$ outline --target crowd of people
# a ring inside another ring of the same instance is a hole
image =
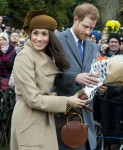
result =
[[[67,115],[64,114],[68,105],[69,105],[82,116],[84,123],[89,125],[88,132],[88,139],[86,143],[80,147],[73,149],[77,150],[96,150],[97,145],[94,120],[97,120],[102,126],[104,132],[105,142],[105,146],[104,150],[119,150],[120,144],[121,128],[121,124],[123,109],[123,86],[112,86],[103,84],[97,91],[92,101],[88,102],[88,100],[76,97],[74,94],[81,90],[86,86],[93,87],[98,84],[99,73],[90,73],[91,65],[95,58],[100,55],[108,57],[113,57],[111,56],[122,54],[122,43],[120,35],[117,33],[111,33],[109,36],[105,28],[102,32],[95,29],[96,24],[100,16],[97,8],[93,4],[85,3],[76,7],[73,14],[73,22],[72,26],[64,31],[59,32],[57,29],[57,23],[55,19],[39,10],[27,12],[22,30],[6,28],[2,24],[2,15],[0,18],[1,31],[0,32],[0,90],[5,91],[8,87],[14,89],[16,94],[16,102],[12,116],[11,131],[10,150],[26,150],[31,149],[35,150],[39,149],[48,150],[52,149],[55,150],[73,150],[64,144],[63,143],[61,137],[61,127],[60,125],[66,122]],[[94,113],[83,109],[83,106],[87,106],[94,110]]]

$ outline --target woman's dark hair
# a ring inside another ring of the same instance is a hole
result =
[[[54,59],[56,65],[59,69],[61,71],[65,70],[63,69],[67,69],[71,66],[70,65],[66,58],[62,47],[58,39],[53,31],[49,31],[49,36],[50,38],[48,47],[47,47],[45,52],[46,52],[47,55],[53,59]]]

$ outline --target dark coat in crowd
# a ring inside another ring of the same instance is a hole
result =
[[[108,86],[108,88],[104,95],[98,95],[101,101],[102,100],[103,100],[115,103],[123,103],[123,86]],[[105,55],[105,56],[110,57],[109,53],[109,49],[107,49]],[[116,52],[115,55],[116,55],[120,54],[120,50]]]
[[[8,49],[4,54],[1,50],[0,55],[0,77],[2,77],[9,78],[11,74],[13,67],[14,60],[16,53],[13,45],[11,44],[10,43]]]

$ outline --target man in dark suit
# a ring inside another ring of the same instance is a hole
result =
[[[64,49],[65,54],[68,59],[70,64],[70,68],[59,74],[56,79],[56,88],[58,95],[73,95],[80,90],[86,85],[87,86],[94,87],[92,86],[98,84],[98,79],[94,79],[100,76],[96,73],[89,73],[93,59],[97,56],[98,50],[98,49],[97,45],[91,42],[88,38],[90,35],[93,29],[94,28],[99,17],[99,13],[97,9],[94,5],[87,3],[84,4],[80,5],[75,8],[74,13],[73,25],[72,27],[65,30],[64,32],[58,33],[58,37]],[[84,145],[79,148],[73,150],[92,150],[96,149],[96,138],[93,120],[93,116],[92,112],[86,111],[85,112],[82,108],[80,111],[81,115],[82,114],[84,122],[85,123],[89,125],[89,129],[88,144]],[[56,122],[56,129],[58,138],[59,146],[59,150],[71,150],[71,148],[69,148],[62,143],[60,135],[61,129],[57,126],[61,123],[64,123],[65,121],[66,116],[62,114],[57,114],[55,118]],[[92,104],[88,106],[92,108]],[[78,47],[81,47],[81,52],[80,50]],[[80,45],[78,43],[79,41]]]

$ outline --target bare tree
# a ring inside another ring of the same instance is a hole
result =
[[[109,20],[116,20],[117,18],[117,14],[119,10],[120,6],[119,8],[119,0],[96,0],[96,2],[98,6],[100,12],[101,18],[103,25],[105,25],[105,23]]]

